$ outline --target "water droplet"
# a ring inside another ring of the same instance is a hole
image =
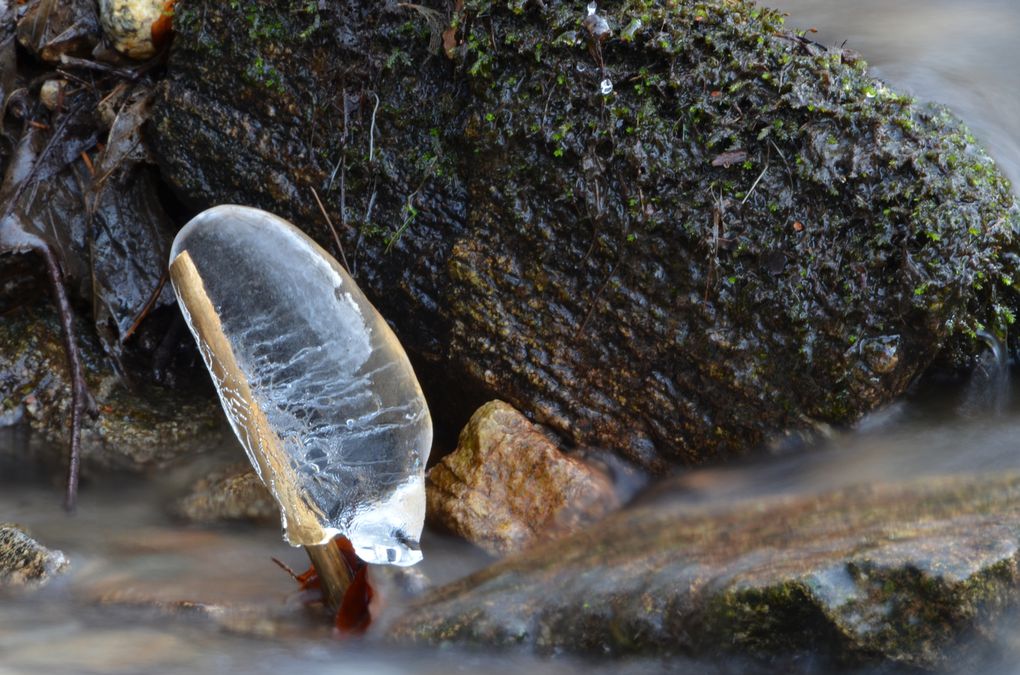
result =
[[[586,72],[587,68],[585,64],[581,63],[577,63],[576,66],[576,70],[578,73],[582,73]]]
[[[602,80],[599,86],[599,90],[602,95],[607,96],[613,92],[614,88],[612,81],[608,78]]]
[[[597,6],[595,2],[590,2],[587,6],[587,14],[590,16],[595,14],[597,10]]]
[[[346,427],[349,429],[353,429],[356,422],[352,419],[347,419],[346,422]]]

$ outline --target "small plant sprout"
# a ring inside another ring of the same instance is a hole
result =
[[[288,221],[257,209],[229,205],[215,207],[196,216],[178,233],[171,251],[170,275],[180,306],[212,377],[228,420],[256,471],[279,503],[285,538],[291,545],[305,547],[321,580],[328,605],[338,608],[351,581],[351,570],[332,541],[338,536],[346,537],[360,560],[374,564],[412,565],[422,558],[418,544],[425,515],[424,469],[433,436],[427,405],[408,358],[391,329],[338,262]]]

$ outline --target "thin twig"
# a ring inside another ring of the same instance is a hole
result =
[[[370,146],[369,163],[373,162],[374,158],[374,140],[376,121],[376,115],[380,102],[378,95],[373,92],[373,96],[375,99],[375,106],[372,115],[370,129]]]
[[[585,316],[575,332],[575,337],[583,335],[594,313],[599,300],[604,293],[615,273],[620,263],[619,257],[614,263],[605,279],[594,295]]]
[[[346,192],[346,159],[348,136],[348,118],[347,95],[345,90],[342,101],[343,109],[343,151],[341,157],[340,207],[341,223],[342,227],[347,231]]]
[[[121,343],[124,344],[136,331],[140,324],[148,315],[151,311],[162,291],[168,279],[168,274],[165,269],[161,276],[157,286],[141,309],[133,320],[131,325],[121,338]]]
[[[350,268],[345,255],[344,250],[336,230],[327,212],[314,187],[312,187],[311,190],[316,201],[331,231],[341,257],[345,270],[350,274]]]
[[[76,505],[79,479],[81,447],[81,434],[82,416],[88,406],[84,370],[77,347],[77,339],[71,307],[61,276],[60,266],[53,251],[48,244],[40,239],[34,250],[43,257],[57,305],[70,368],[72,392],[71,413],[71,438],[68,461],[68,471],[64,506],[67,511],[73,511]]]
[[[745,204],[758,185],[761,180],[769,168],[768,163],[764,168],[752,185],[752,186],[741,202],[741,205]]]

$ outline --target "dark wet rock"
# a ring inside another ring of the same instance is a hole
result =
[[[95,399],[98,413],[96,419],[86,419],[82,434],[83,462],[88,466],[136,470],[158,466],[186,453],[198,451],[204,441],[219,437],[222,421],[219,408],[209,391],[171,390],[142,383],[129,383],[115,374],[101,354],[100,347],[87,331],[81,331],[81,345],[90,391]],[[71,395],[66,357],[55,312],[50,307],[25,305],[8,313],[0,324],[0,392],[3,402],[1,413],[5,423],[26,422],[54,443],[53,450],[63,449],[69,430],[68,424]]]
[[[0,522],[0,587],[35,587],[44,585],[67,568],[69,562],[61,551],[49,550],[37,542],[16,525]]]
[[[279,510],[273,497],[249,465],[236,465],[216,472],[199,480],[188,495],[179,500],[173,507],[174,514],[192,522],[205,523],[241,520],[262,523],[279,523]]]
[[[546,652],[563,650],[603,654],[697,654],[734,653],[763,656],[806,650],[847,663],[889,662],[931,669],[982,651],[994,620],[1015,603],[1020,585],[1020,476],[1002,474],[843,489],[826,495],[739,501],[712,509],[665,498],[618,513],[582,533],[511,558],[424,596],[391,628],[391,636],[402,641],[535,647]]]
[[[177,229],[160,202],[156,187],[158,178],[149,163],[148,149],[143,141],[141,128],[149,118],[152,101],[151,88],[141,86],[127,92],[117,100],[118,107],[103,149],[96,157],[94,177],[86,194],[91,220],[89,257],[91,265],[90,275],[94,320],[105,351],[119,357],[124,350],[124,343],[135,331],[144,309],[149,313],[173,304],[173,293],[163,277],[172,239]]]
[[[461,433],[457,450],[431,469],[427,478],[428,517],[433,522],[454,532],[495,555],[520,551],[538,542],[554,539],[576,531],[608,514],[619,506],[612,484],[605,474],[581,461],[564,455],[549,438],[512,407],[502,401],[492,401],[478,410]]]
[[[469,0],[451,24],[448,4],[258,2],[250,6],[204,0],[182,0],[176,8],[176,37],[152,130],[162,170],[180,196],[197,206],[230,201],[280,211],[339,254],[311,191],[323,197],[355,277],[418,359],[440,375],[424,381],[426,392],[458,390],[460,404],[437,414],[459,424],[481,395],[502,398],[578,445],[612,446],[647,468],[743,453],[782,432],[850,422],[897,395],[942,352],[955,364],[971,358],[981,326],[1000,333],[1016,307],[1011,276],[1017,211],[1008,184],[960,122],[943,108],[919,104],[873,78],[858,55],[814,44],[784,29],[781,15],[750,2],[602,2],[597,11],[611,31],[604,42],[584,28],[585,8],[579,3]],[[613,94],[602,95],[603,80],[612,81]]]

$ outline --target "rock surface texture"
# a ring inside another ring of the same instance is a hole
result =
[[[0,522],[0,588],[9,587],[41,586],[49,582],[52,577],[62,572],[70,564],[61,551],[52,551],[44,547],[15,525]]]
[[[785,430],[846,423],[901,393],[941,352],[957,362],[974,352],[973,336],[982,328],[999,331],[1015,314],[1011,272],[1017,212],[1008,184],[960,122],[944,109],[918,103],[876,81],[857,54],[821,47],[785,28],[780,13],[741,0],[720,2],[622,0],[600,3],[593,22],[580,3],[472,0],[415,4],[181,1],[175,15],[176,38],[151,129],[162,170],[180,195],[193,204],[243,203],[283,212],[337,254],[339,250],[312,197],[314,187],[330,213],[356,279],[416,357],[443,374],[425,388],[470,390],[506,400],[573,443],[616,448],[648,469],[743,453]]]
[[[149,58],[156,53],[157,47],[153,38],[153,26],[162,19],[165,13],[169,14],[172,3],[165,0],[100,0],[99,4],[101,24],[106,38],[115,49],[132,58],[139,59]]]
[[[262,523],[278,522],[279,510],[272,495],[251,468],[246,465],[227,468],[199,480],[189,494],[177,501],[172,510],[176,515],[192,522],[211,523],[226,521],[248,521]]]
[[[222,419],[213,400],[184,390],[173,391],[150,385],[137,385],[133,391],[119,378],[102,357],[99,345],[82,329],[82,352],[91,393],[95,399],[97,416],[86,421],[81,434],[84,466],[137,470],[158,466],[186,453],[199,451],[203,442],[218,438],[222,429]],[[8,313],[0,324],[0,394],[3,402],[0,417],[6,425],[26,421],[52,443],[54,449],[62,453],[67,438],[71,391],[66,358],[55,313],[49,307],[37,308],[26,306]]]
[[[522,550],[535,543],[564,536],[604,516],[619,506],[612,484],[605,474],[576,459],[565,456],[544,434],[515,409],[502,401],[493,401],[479,408],[461,434],[457,450],[431,469],[427,478],[428,518],[497,556]]]
[[[712,509],[664,499],[618,513],[581,533],[500,562],[472,576],[429,593],[411,606],[389,632],[399,641],[538,647],[540,651],[659,655],[732,653],[769,656],[805,651],[841,663],[883,662],[926,668],[947,666],[947,658],[962,659],[986,649],[996,618],[1016,602],[1020,588],[1020,478],[1012,474],[843,489],[827,495],[743,501]]]

